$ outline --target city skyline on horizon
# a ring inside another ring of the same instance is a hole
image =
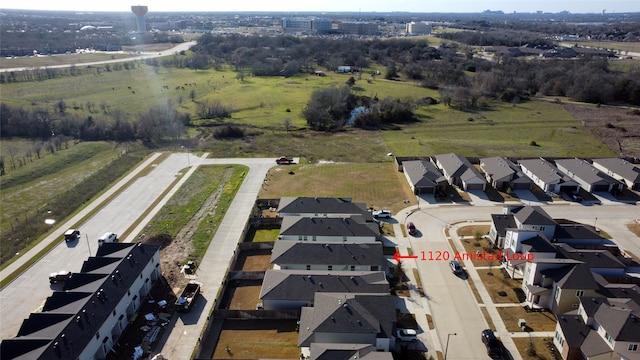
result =
[[[565,1],[539,0],[535,2],[519,0],[490,0],[482,2],[475,0],[433,0],[429,1],[401,0],[394,2],[378,0],[372,0],[365,2],[348,2],[333,0],[326,0],[319,5],[296,1],[273,1],[268,3],[263,1],[247,0],[240,3],[235,2],[223,3],[196,3],[192,4],[161,0],[138,3],[130,0],[114,0],[107,2],[90,3],[86,1],[74,0],[66,0],[62,2],[53,2],[49,0],[25,0],[9,4],[3,4],[2,9],[66,11],[87,12],[123,12],[130,11],[132,5],[145,5],[149,7],[149,12],[281,12],[313,12],[317,13],[328,12],[362,12],[366,13],[377,12],[383,13],[394,12],[429,13],[478,13],[488,10],[509,13],[533,13],[540,11],[547,13],[555,13],[566,11],[573,13],[615,13],[640,12],[640,0],[612,0],[605,3],[599,0]]]

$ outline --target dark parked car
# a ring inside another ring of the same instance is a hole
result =
[[[490,329],[484,329],[481,334],[482,341],[485,345],[487,350],[488,355],[493,358],[498,358],[502,357],[502,345],[498,339],[495,336],[494,332]]]
[[[408,233],[411,235],[415,235],[417,233],[417,229],[414,224],[413,222],[408,222],[406,226],[407,228]]]
[[[456,260],[454,260],[449,263],[451,269],[454,274],[459,275],[457,274],[462,274],[464,270],[463,269],[459,262]]]

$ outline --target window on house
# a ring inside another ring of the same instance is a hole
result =
[[[345,236],[343,236],[343,241],[346,242],[347,241],[347,237]]]
[[[605,337],[606,339],[609,343],[609,344],[613,345],[614,341],[613,337],[607,333],[605,333]]]
[[[308,240],[308,238],[305,234],[305,236],[303,236],[303,240],[306,241]]]
[[[312,236],[312,241],[316,241],[316,236],[314,236],[316,235]]]
[[[99,340],[100,335],[98,331],[95,336],[97,340],[98,338]]]
[[[351,271],[355,271],[355,266],[353,265],[351,265],[350,269]]]
[[[311,266],[310,265],[306,265],[306,270],[311,270]]]
[[[327,267],[329,271],[332,271],[333,270],[333,266],[332,265],[328,265]]]
[[[628,347],[628,351],[633,351],[633,352],[637,351],[638,347],[638,344],[629,344]]]
[[[579,297],[584,295],[584,291],[582,290],[577,290],[576,292],[576,296]]]
[[[299,241],[302,241],[303,239],[302,235],[299,235],[298,238]]]

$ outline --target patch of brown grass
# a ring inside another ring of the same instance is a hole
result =
[[[544,311],[545,312],[527,312],[523,307],[517,306],[511,307],[499,307],[497,309],[508,331],[513,332],[520,332],[524,331],[518,326],[518,319],[525,319],[528,330],[533,331],[554,331],[556,326],[556,318],[552,313]]]
[[[271,255],[251,255],[246,257],[242,266],[242,271],[265,271],[272,268],[272,264],[270,263]]]
[[[231,299],[229,307],[230,310],[255,310],[257,303],[261,302],[259,297],[261,289],[260,285],[255,286],[252,285],[248,286],[241,286],[235,287],[232,291]]]
[[[491,297],[494,303],[521,303],[515,290],[521,288],[521,282],[510,278],[505,278],[502,273],[500,268],[496,268],[491,270],[478,269],[477,272],[481,279],[487,291]],[[498,293],[503,291],[502,295]]]
[[[553,346],[553,340],[549,337],[533,337],[531,338],[512,338],[523,360],[555,360],[554,351],[550,350]]]
[[[488,328],[493,329],[495,329],[495,326],[491,317],[485,306],[481,307],[480,306],[481,312],[487,323]]]
[[[298,332],[296,330],[296,321],[268,320],[225,320],[213,357],[213,359],[227,359],[231,358],[248,359],[268,358],[277,359],[299,359],[299,349],[297,346]]]

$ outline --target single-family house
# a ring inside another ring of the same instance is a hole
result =
[[[435,155],[434,157],[435,163],[438,168],[441,169],[449,184],[452,185],[458,186],[466,191],[473,190],[485,190],[486,182],[483,176],[476,169],[467,158],[454,153]]]
[[[547,237],[541,232],[533,230],[513,229],[508,229],[506,232],[504,250],[504,256],[503,260],[510,276],[514,278],[517,270],[519,274],[524,272],[525,263],[531,261],[546,258],[551,259],[556,257],[557,251]]]
[[[515,207],[503,207],[503,214],[491,214],[492,222],[489,233],[489,237],[495,247],[502,249],[506,247],[504,242],[507,229],[513,229],[526,230],[538,232],[542,232],[548,239],[552,239],[557,225],[556,221],[552,218],[539,206],[517,206]]]
[[[395,343],[394,332],[396,323],[395,302],[394,297],[388,294],[320,293],[315,293],[314,307],[302,307],[301,311],[298,342],[299,347],[309,347],[313,343],[367,344],[375,346],[376,350],[387,352],[393,349]]]
[[[384,258],[383,253],[383,246],[381,242],[369,243],[329,243],[286,241],[281,240],[274,243],[271,258],[271,263],[274,269],[305,270],[350,271],[376,271],[381,270]]]
[[[0,358],[8,360],[15,359],[105,359],[117,343],[119,338],[134,316],[155,282],[161,277],[160,260],[160,250],[158,246],[135,243],[106,243],[98,248],[96,256],[85,261],[80,272],[76,273],[66,282],[62,291],[55,291],[45,301],[41,311],[30,314],[29,318],[24,320],[16,337],[2,340],[0,347]]]
[[[311,343],[309,350],[309,360],[349,360],[353,359],[366,360],[393,360],[392,352],[377,352],[375,346],[368,344],[350,344],[328,343]]]
[[[638,289],[636,285],[630,292],[636,292],[622,298],[611,298],[599,296],[583,296],[579,298],[579,306],[577,312],[561,314],[558,318],[553,342],[564,360],[583,359],[635,359],[640,358],[640,306],[637,299]]]
[[[532,308],[542,308],[549,309],[555,314],[560,314],[577,309],[579,296],[596,296],[599,286],[588,264],[572,259],[557,258],[553,259],[541,259],[526,263],[523,281],[523,289],[525,293],[525,306]]]
[[[555,166],[548,161],[542,158],[537,159],[528,159],[520,160],[519,164],[524,174],[532,180],[534,184],[544,191],[547,192],[558,193],[562,192],[571,193],[579,191],[580,185],[574,180],[563,173]]]
[[[484,173],[487,181],[493,188],[503,191],[512,190],[518,190],[522,189],[526,190],[530,189],[532,183],[531,179],[524,175],[519,166],[506,158],[501,157],[480,158],[480,166]]]
[[[374,294],[389,294],[390,289],[384,271],[335,271],[329,272],[323,271],[287,270],[266,270],[260,294],[264,309],[299,309],[304,306],[313,306],[315,292],[369,293]]]
[[[606,158],[602,159],[593,159],[593,166],[608,175],[624,183],[629,188],[635,190],[640,190],[640,168],[631,163],[626,160],[618,158]]]
[[[288,216],[283,219],[278,240],[293,241],[306,241],[326,243],[339,243],[343,242],[362,243],[371,243],[377,241],[380,235],[379,225],[374,222],[367,222],[363,217],[341,218],[334,218],[332,217],[324,218],[300,217]]]
[[[584,189],[589,192],[604,192],[619,191],[623,189],[624,184],[596,168],[585,160],[574,158],[572,159],[559,159],[555,161],[557,168],[574,180]]]
[[[567,244],[562,243],[558,243],[554,245],[558,251],[558,256],[583,262],[589,265],[590,271],[597,273],[607,279],[613,279],[613,280],[625,277],[627,266],[624,264],[615,256],[610,252],[606,250],[596,250],[576,249]]]
[[[404,174],[413,193],[417,195],[422,194],[434,194],[439,190],[444,191],[448,183],[446,178],[432,162],[423,160],[413,160],[409,161],[404,161],[402,164]]]
[[[355,203],[346,198],[305,197],[282,197],[277,208],[277,213],[279,217],[286,217],[290,216],[299,217],[315,217],[313,218],[323,217],[342,218],[356,216],[363,216],[367,222],[373,222],[373,218],[371,214],[368,210],[365,203]]]

